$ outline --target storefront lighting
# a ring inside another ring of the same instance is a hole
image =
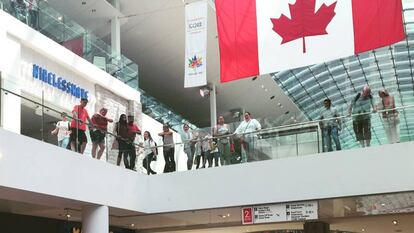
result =
[[[398,221],[396,220],[394,220],[392,221],[393,225],[398,225]]]

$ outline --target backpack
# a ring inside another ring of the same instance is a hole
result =
[[[154,141],[153,141],[155,145],[155,156],[158,155],[158,147],[156,142]]]

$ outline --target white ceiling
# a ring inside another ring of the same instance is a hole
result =
[[[185,4],[183,0],[121,0],[121,43],[122,53],[139,65],[140,87],[148,93],[155,97],[175,111],[199,126],[208,126],[210,122],[209,100],[200,97],[198,88],[184,89],[184,63],[185,39],[184,10]],[[255,118],[273,117],[275,118],[289,111],[292,115],[300,111],[268,75],[260,77],[255,81],[249,79],[223,84],[219,84],[219,54],[215,10],[209,6],[208,13],[208,39],[207,64],[208,82],[217,85],[217,113],[230,116],[229,110],[241,108],[252,113]],[[106,5],[110,5],[104,0],[82,0],[87,2],[83,6],[80,1],[48,0],[54,7],[72,17],[82,25],[90,29],[103,38],[110,44],[110,24],[109,20],[115,13],[107,12]],[[100,4],[104,5],[101,10],[97,8]],[[278,103],[282,104],[284,108],[279,108]],[[98,9],[93,14],[91,9]],[[270,101],[272,95],[277,97]],[[101,11],[106,11],[103,15]],[[262,86],[266,87],[266,92]]]
[[[159,230],[140,230],[140,232],[161,232],[182,233],[197,232],[202,233],[206,232],[213,233],[235,233],[265,231],[287,229],[303,229],[303,222],[292,222],[272,224],[265,224],[245,226],[241,225],[239,208],[222,209],[210,210],[151,215],[136,217],[122,218],[113,216],[119,214],[117,210],[110,209],[110,221],[111,225],[124,228],[137,229],[145,229],[145,226],[160,226]],[[324,219],[322,221],[329,223],[331,230],[337,230],[353,232],[376,233],[392,233],[397,232],[406,233],[410,233],[414,232],[414,213],[409,214],[396,214],[390,215],[347,217]],[[0,212],[64,220],[81,222],[81,212],[78,210],[79,206],[74,207],[77,209],[66,209],[41,205],[30,204],[14,201],[10,201],[0,200]],[[164,226],[176,226],[178,230],[172,230],[175,228],[161,228]],[[232,214],[227,218],[222,218],[222,215],[228,213]],[[397,220],[399,224],[393,225],[392,220]],[[65,215],[70,214],[70,219]],[[57,204],[52,202],[51,205]],[[133,227],[130,225],[134,223]],[[187,228],[186,230],[181,230]]]

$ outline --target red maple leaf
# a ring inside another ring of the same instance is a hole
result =
[[[323,4],[315,14],[315,0],[298,0],[293,4],[289,4],[289,7],[291,15],[291,19],[282,14],[280,18],[276,19],[275,18],[271,18],[273,25],[273,30],[282,37],[282,44],[301,38],[303,39],[303,53],[306,53],[305,37],[310,36],[322,35],[329,34],[326,32],[326,28],[329,24],[335,15],[335,8],[337,2],[333,3],[329,6]]]

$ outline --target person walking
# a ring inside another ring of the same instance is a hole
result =
[[[66,149],[69,143],[70,135],[71,131],[70,130],[70,123],[67,119],[67,114],[65,113],[63,113],[61,114],[62,120],[57,122],[56,127],[51,133],[53,135],[57,135],[58,145],[59,147],[64,148]]]
[[[146,131],[144,133],[144,153],[145,157],[143,161],[143,166],[147,171],[147,173],[148,175],[153,174],[157,174],[151,167],[151,163],[156,157],[158,153],[156,152],[158,151],[156,143],[154,142],[151,136],[150,132]]]

